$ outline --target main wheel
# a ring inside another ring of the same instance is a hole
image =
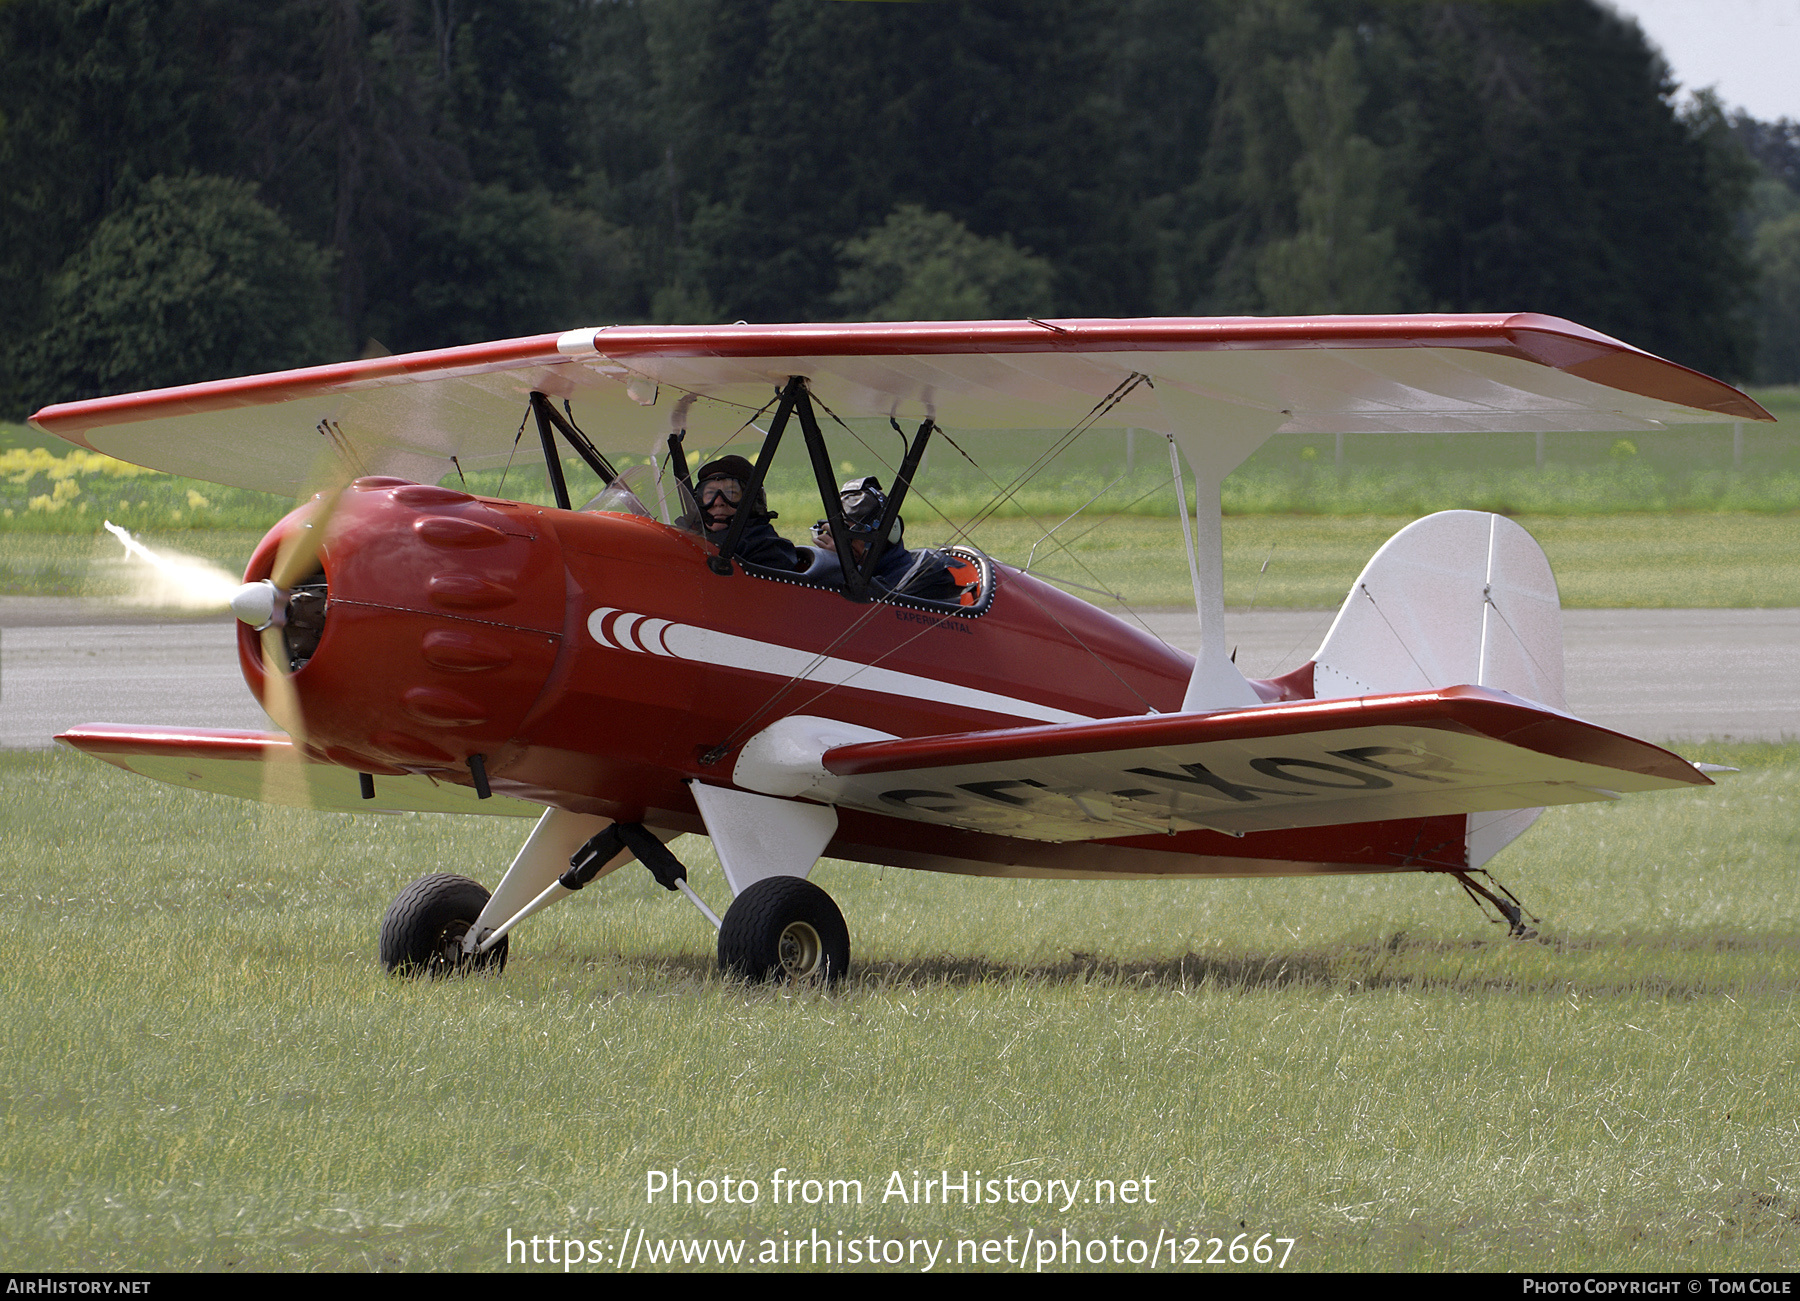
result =
[[[473,880],[450,874],[430,874],[411,883],[392,903],[383,918],[379,943],[380,960],[385,968],[394,974],[440,976],[467,970],[492,969],[497,972],[504,967],[510,937],[505,937],[489,951],[472,957],[463,953],[462,942],[490,898],[489,891]]]
[[[736,898],[725,915],[718,939],[718,960],[722,970],[750,981],[817,979],[829,985],[841,981],[849,966],[849,940],[847,927],[837,906],[825,891],[799,877],[777,876],[755,882]]]

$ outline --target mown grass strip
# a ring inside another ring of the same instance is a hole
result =
[[[817,874],[850,918],[859,966],[842,994],[739,987],[712,973],[710,929],[641,873],[618,873],[529,926],[501,978],[431,983],[390,982],[373,963],[375,922],[389,897],[420,871],[461,870],[493,881],[524,828],[448,818],[326,818],[161,789],[71,755],[0,756],[10,812],[0,828],[0,893],[17,924],[13,959],[0,972],[0,1119],[8,1139],[0,1240],[14,1269],[501,1267],[508,1232],[618,1242],[627,1229],[777,1243],[810,1235],[934,1236],[947,1242],[1069,1231],[1082,1238],[1270,1231],[1299,1239],[1291,1268],[1770,1270],[1791,1264],[1800,1215],[1793,1107],[1800,908],[1792,888],[1800,746],[1692,747],[1745,770],[1714,789],[1555,810],[1494,866],[1544,919],[1541,943],[1508,942],[1447,882],[1423,877],[1158,883],[988,882],[825,863]],[[892,1173],[1155,1179],[1155,1206],[919,1205],[887,1196]],[[679,1167],[685,1176],[756,1180],[755,1205],[646,1203],[646,1171]],[[766,1190],[775,1170],[862,1183],[859,1204],[774,1206]],[[723,888],[698,840],[678,845],[708,895]]]

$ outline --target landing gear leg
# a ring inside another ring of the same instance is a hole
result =
[[[610,860],[622,851],[628,853],[645,866],[660,885],[671,891],[679,890],[717,929],[723,923],[686,881],[686,866],[680,862],[661,840],[639,823],[613,824],[593,837],[571,856],[569,870],[558,880],[562,887],[572,891],[582,888],[601,864]]]

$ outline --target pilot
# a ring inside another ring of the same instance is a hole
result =
[[[889,535],[890,543],[878,562],[871,578],[878,589],[926,600],[956,602],[963,591],[943,557],[933,550],[912,551],[903,545],[903,521],[897,516]],[[877,479],[871,477],[847,482],[840,487],[840,502],[849,536],[849,546],[854,562],[861,563],[878,530],[887,502]],[[835,546],[829,522],[821,521],[813,530],[814,543],[826,556],[835,556]],[[838,567],[829,561],[827,567],[835,572]]]
[[[743,507],[746,490],[755,470],[743,456],[727,455],[701,465],[696,478],[696,490],[705,536],[716,545],[722,544],[737,512]],[[796,547],[776,533],[771,522],[777,515],[767,509],[766,495],[759,487],[734,555],[747,563],[771,569],[793,571],[801,568]]]

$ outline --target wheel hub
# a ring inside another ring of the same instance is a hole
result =
[[[798,979],[809,977],[817,973],[821,960],[823,945],[818,933],[812,925],[802,920],[788,923],[781,933],[778,944],[778,953],[782,971],[791,978]]]
[[[464,940],[470,928],[470,924],[462,919],[448,923],[440,932],[432,965],[434,969],[445,971],[458,971],[469,959],[464,950]]]

